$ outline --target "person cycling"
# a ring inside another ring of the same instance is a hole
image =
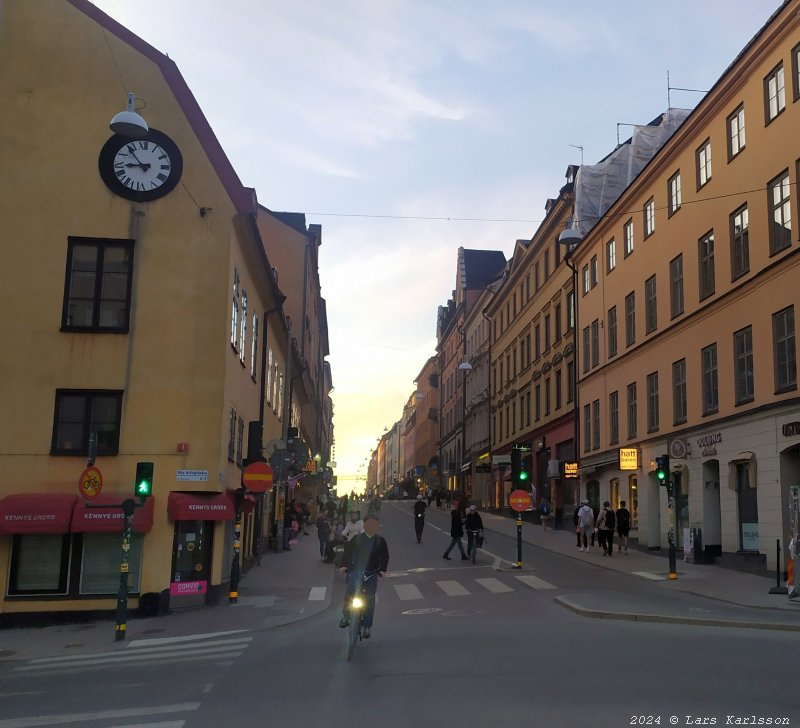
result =
[[[480,514],[478,513],[475,505],[470,505],[468,509],[464,525],[468,536],[468,542],[467,553],[472,554],[473,545],[477,547],[475,540],[479,533],[484,528]]]
[[[427,506],[421,494],[416,496],[416,500],[413,507],[415,532],[418,543],[421,543],[422,532],[425,524],[425,511]]]
[[[363,588],[367,598],[367,603],[362,616],[364,637],[369,639],[373,622],[377,581],[376,574],[382,579],[385,575],[388,567],[389,557],[388,547],[385,539],[377,533],[380,524],[377,515],[368,515],[364,522],[364,531],[355,536],[346,544],[339,572],[347,574],[347,587],[345,595],[342,616],[339,623],[340,628],[348,628],[350,619],[349,609],[350,599],[357,589],[360,580],[364,580]]]

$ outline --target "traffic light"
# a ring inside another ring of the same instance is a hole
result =
[[[142,499],[152,496],[154,465],[152,462],[138,462],[136,468],[135,489],[135,494]]]
[[[520,481],[521,467],[521,452],[512,448],[511,455],[511,475],[512,487],[516,489],[518,486]]]
[[[519,481],[519,485],[525,485],[529,477],[528,468],[525,462],[525,460],[521,458],[520,462]]]
[[[656,475],[660,485],[663,486],[668,485],[670,468],[669,463],[669,457],[666,455],[661,455],[656,457]]]

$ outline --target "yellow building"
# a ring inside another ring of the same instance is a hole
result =
[[[174,63],[84,0],[11,0],[0,7],[0,153],[6,169],[18,170],[0,198],[7,243],[0,278],[4,341],[0,375],[5,416],[0,424],[0,569],[6,585],[0,605],[1,613],[114,609],[119,578],[121,509],[88,509],[77,485],[88,460],[90,436],[97,435],[96,466],[102,474],[102,502],[112,506],[131,496],[138,462],[154,463],[154,496],[136,512],[130,562],[131,605],[153,610],[214,600],[224,594],[232,561],[233,490],[239,488],[248,450],[248,424],[262,422],[265,442],[280,435],[287,425],[281,381],[286,371],[289,335],[281,292],[261,229],[255,191],[243,187]],[[110,133],[107,123],[124,105],[128,91],[145,100],[149,134],[136,140]],[[244,556],[257,546],[274,517],[259,497],[245,501]],[[252,450],[262,445],[258,426],[252,428]],[[268,371],[263,366],[268,350],[272,359]]]
[[[776,12],[616,201],[595,222],[582,217],[576,201],[576,223],[586,235],[573,253],[579,276],[579,328],[582,333],[580,377],[582,486],[594,502],[628,500],[640,544],[665,547],[672,527],[680,549],[693,529],[700,529],[706,553],[745,568],[774,568],[776,538],[787,547],[787,487],[800,482],[800,414],[796,370],[795,309],[799,300],[797,179],[800,154],[800,2],[793,0]],[[672,508],[654,473],[656,457],[668,454],[676,499]],[[620,448],[631,449],[639,462],[630,470],[620,468]]]

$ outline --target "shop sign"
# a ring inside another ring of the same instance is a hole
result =
[[[782,433],[784,437],[795,437],[800,436],[800,422],[791,422],[783,425],[782,428]]]
[[[716,445],[722,442],[722,437],[721,432],[714,432],[697,438],[697,445],[701,451],[701,455],[705,457],[718,455]]]
[[[194,581],[182,581],[172,582],[170,585],[170,596],[176,596],[200,594],[207,594],[207,580],[196,580]]]
[[[625,471],[634,470],[638,470],[639,465],[638,462],[638,448],[619,448],[619,469]]]
[[[183,482],[208,482],[208,470],[190,469],[178,469],[176,472],[176,481]]]
[[[578,478],[578,462],[564,462],[564,478]]]

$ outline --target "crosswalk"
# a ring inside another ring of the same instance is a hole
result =
[[[440,596],[453,597],[462,597],[480,593],[503,594],[517,591],[521,585],[536,590],[549,590],[559,588],[554,585],[536,576],[526,574],[510,576],[511,582],[493,577],[436,580],[419,583],[392,583],[389,588],[383,590],[383,597],[379,596],[379,600],[384,600],[395,598],[401,601],[411,601]]]
[[[24,675],[35,673],[53,673],[74,670],[106,669],[139,664],[169,663],[199,661],[228,661],[241,655],[254,638],[243,630],[233,631],[200,634],[177,637],[134,640],[126,644],[124,648],[108,652],[33,659],[11,669],[11,674]],[[0,728],[5,725],[0,721]]]

